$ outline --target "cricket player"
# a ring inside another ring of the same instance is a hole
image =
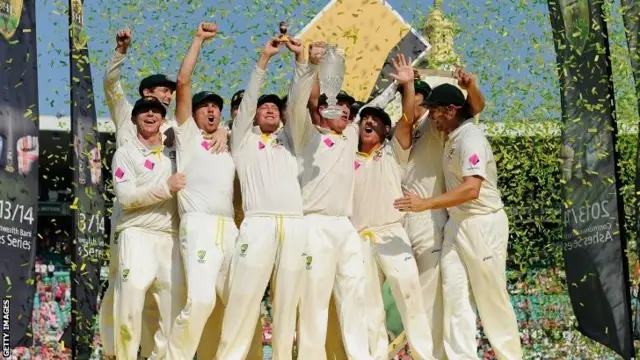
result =
[[[116,47],[115,52],[107,67],[104,79],[104,89],[106,101],[110,111],[112,120],[116,127],[116,148],[134,140],[137,136],[135,124],[131,121],[131,113],[133,106],[128,102],[121,83],[121,67],[124,61],[133,36],[131,30],[126,29],[118,32],[116,36]],[[115,233],[121,208],[118,201],[114,198],[111,221],[109,279],[109,286],[102,301],[100,309],[100,332],[103,349],[105,356],[114,356],[113,302],[113,292],[117,270],[117,237]],[[144,78],[141,82],[139,88],[140,96],[155,96],[167,109],[171,103],[176,84],[166,76],[161,74],[157,74]],[[159,328],[159,317],[158,310],[151,296],[146,296],[143,316],[141,357],[149,357],[154,347],[154,336]],[[163,121],[160,129],[168,143],[172,146],[173,133],[169,122]]]
[[[341,359],[346,357],[342,339],[340,327],[334,297],[331,297],[329,308],[329,316],[327,324],[327,333],[325,350],[326,350],[328,358],[334,358]],[[391,85],[367,104],[359,101],[354,101],[350,108],[349,122],[354,121],[358,122],[360,118],[358,112],[364,106],[386,108],[390,102],[394,100],[399,87],[397,81],[394,80]],[[318,105],[321,97],[319,80],[317,76],[308,103],[309,112],[314,125],[321,126],[321,117],[318,109]]]
[[[300,357],[306,359],[326,359],[325,343],[329,302],[333,290],[340,321],[346,353],[350,359],[370,359],[365,318],[364,260],[359,236],[349,219],[352,214],[354,181],[354,162],[358,144],[358,127],[356,123],[349,123],[350,107],[355,100],[344,92],[338,95],[338,104],[342,110],[342,116],[337,119],[320,118],[320,126],[314,126],[308,110],[308,103],[318,70],[318,65],[324,51],[324,43],[317,42],[310,45],[309,64],[302,63],[300,58],[296,60],[294,78],[290,90],[286,126],[290,132],[300,168],[300,179],[304,212],[309,232],[307,263],[306,288],[301,300],[298,344]],[[327,106],[326,97],[320,97],[319,112]]]
[[[152,356],[162,358],[166,351],[166,340],[173,321],[183,306],[184,271],[179,252],[179,245],[175,230],[178,224],[177,206],[173,194],[184,187],[184,175],[179,173],[172,175],[173,163],[170,155],[171,149],[163,145],[160,129],[167,109],[156,97],[148,96],[137,101],[132,110],[132,120],[136,126],[137,137],[118,148],[113,157],[113,178],[116,195],[122,207],[116,230],[119,234],[117,244],[118,256],[117,275],[115,279],[114,301],[115,317],[115,351],[117,359],[135,359],[140,345],[142,312],[144,308],[145,295],[149,289],[157,303],[161,323],[160,336],[156,336],[156,347]]]
[[[401,54],[391,61],[396,73],[391,75],[403,88],[403,116],[397,123],[393,137],[389,140],[385,140],[389,134],[392,124],[390,117],[382,108],[366,106],[360,111],[360,136],[359,151],[354,162],[355,176],[354,207],[351,220],[363,239],[363,249],[367,274],[367,320],[369,331],[369,346],[374,359],[388,359],[388,337],[385,324],[385,314],[381,288],[383,276],[387,278],[398,307],[414,357],[418,359],[433,359],[432,352],[431,336],[426,313],[423,307],[422,291],[420,286],[417,267],[408,237],[402,225],[404,214],[393,207],[393,201],[402,195],[401,187],[402,167],[407,163],[412,140],[411,132],[414,119],[414,100],[415,96],[413,72],[410,61]]]
[[[448,216],[445,209],[434,209],[406,214],[403,224],[409,237],[417,264],[423,292],[422,296],[433,339],[433,356],[437,359],[446,359],[443,343],[442,292],[439,264],[443,238],[443,230]],[[414,83],[415,95],[414,110],[413,142],[408,162],[403,175],[402,184],[402,192],[409,192],[425,198],[442,194],[445,189],[442,160],[445,138],[445,134],[435,128],[434,123],[427,118],[428,111],[424,103],[431,91],[431,87],[423,81],[417,79]],[[467,92],[467,100],[464,108],[471,118],[484,109],[484,99],[472,76],[459,69],[456,73],[459,85]],[[401,93],[403,88],[399,87]]]
[[[444,343],[447,357],[451,359],[477,358],[476,327],[476,315],[469,299],[473,296],[486,333],[498,358],[513,360],[522,359],[522,354],[516,318],[507,293],[505,274],[509,225],[498,188],[497,168],[491,147],[482,130],[477,127],[464,109],[465,99],[461,89],[451,84],[444,84],[434,88],[427,101],[429,117],[439,131],[444,131],[448,137],[444,148],[443,161],[446,192],[426,199],[410,193],[394,201],[394,206],[401,211],[417,212],[435,209],[448,209],[449,218],[445,226],[441,268],[444,306]]]
[[[302,210],[302,200],[298,178],[298,167],[290,139],[281,124],[281,110],[284,105],[280,98],[273,94],[259,96],[270,59],[278,53],[283,44],[271,38],[265,45],[250,78],[236,117],[231,137],[231,145],[243,196],[243,207],[245,215],[236,246],[232,284],[223,322],[221,342],[216,359],[235,360],[245,359],[249,350],[256,322],[259,318],[261,301],[272,274],[275,272],[271,288],[275,294],[273,308],[273,353],[275,359],[291,359],[296,322],[296,307],[303,291],[307,232]],[[289,47],[299,61],[303,56],[301,43],[291,39]]]
[[[196,94],[191,99],[191,78],[203,43],[217,35],[217,25],[208,23],[201,23],[178,73],[176,96],[177,149],[178,171],[185,175],[186,185],[178,194],[178,207],[180,215],[180,243],[187,287],[187,297],[186,306],[175,320],[169,341],[167,359],[191,359],[195,354],[205,325],[215,306],[217,292],[224,299],[227,273],[230,265],[233,246],[238,232],[233,219],[233,182],[235,166],[229,152],[211,154],[208,143],[202,134],[219,134],[224,139],[228,138],[226,131],[220,124],[223,99],[215,93],[206,91]]]

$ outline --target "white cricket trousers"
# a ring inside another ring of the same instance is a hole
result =
[[[426,211],[419,213],[409,213],[404,217],[403,225],[409,238],[417,266],[422,290],[423,307],[427,315],[428,322],[431,332],[431,342],[433,350],[432,357],[439,360],[446,360],[447,356],[444,348],[443,335],[443,315],[442,282],[440,268],[440,262],[444,227],[447,220],[447,213],[443,211]]]
[[[522,360],[522,354],[516,316],[509,299],[506,284],[506,262],[509,227],[506,213],[502,210],[495,213],[486,215],[452,215],[446,224],[441,267],[443,282],[444,316],[444,339],[447,356],[451,359],[477,359],[476,324],[476,317],[471,300],[473,296],[485,331],[498,359],[515,360]]]
[[[273,292],[273,308],[272,338],[273,358],[278,360],[291,359],[296,323],[296,308],[302,295],[306,262],[307,231],[305,219],[301,216],[249,215],[243,219],[233,258],[233,278],[227,306],[225,310],[220,344],[216,359],[235,360],[243,360],[247,357],[260,311],[261,301],[272,274],[274,274],[271,288]]]
[[[118,219],[121,209],[119,202],[114,197],[110,231],[110,252],[108,280],[108,287],[101,301],[99,313],[99,327],[102,350],[104,355],[108,357],[115,356],[114,308],[114,293],[116,278],[118,271],[118,262],[117,235],[115,231],[118,223]],[[159,327],[159,315],[157,306],[150,290],[146,292],[142,323],[141,346],[141,356],[145,358],[151,356],[155,345],[154,337]]]
[[[136,359],[141,337],[141,323],[145,300],[145,295],[149,289],[159,309],[160,321],[160,326],[155,338],[156,347],[150,357],[154,359],[162,359],[166,354],[168,336],[174,320],[184,306],[185,301],[184,272],[177,236],[171,234],[136,228],[130,228],[122,231],[118,238],[118,274],[115,279],[114,303],[115,315],[115,351],[117,359]]]
[[[192,359],[196,353],[205,326],[216,304],[216,294],[222,299],[226,299],[228,288],[227,283],[232,254],[238,231],[233,218],[229,217],[197,213],[182,214],[180,225],[180,250],[184,265],[187,293],[186,305],[175,320],[170,334],[167,355],[167,360],[175,360]]]
[[[382,295],[382,285],[384,278],[388,281],[404,326],[407,338],[415,360],[435,360],[432,354],[432,339],[422,296],[422,291],[419,280],[418,269],[406,231],[400,223],[383,226],[369,228],[360,232],[365,260],[365,264],[367,279],[366,285],[367,317],[370,350],[375,360],[387,360],[389,343],[385,321],[386,317]]]
[[[326,337],[329,301],[333,290],[334,297],[342,332],[342,337],[348,360],[372,360],[368,347],[367,325],[365,321],[366,314],[364,257],[362,251],[362,240],[347,217],[341,217],[318,215],[305,215],[309,234],[306,262],[306,279],[305,290],[301,299],[298,343],[299,347],[298,358],[308,360],[326,360],[325,342]]]

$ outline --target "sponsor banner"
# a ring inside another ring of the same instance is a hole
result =
[[[97,301],[101,286],[100,273],[104,258],[103,253],[105,238],[105,208],[101,153],[95,108],[93,89],[86,36],[83,30],[83,0],[69,0],[70,53],[71,125],[73,140],[72,154],[74,177],[74,196],[71,206],[74,227],[73,231],[74,251],[72,270],[72,320],[70,326],[62,336],[66,346],[70,343],[75,358],[81,359],[89,358],[93,352],[93,340],[95,325],[97,321]]]
[[[610,348],[627,360],[634,356],[632,337],[631,310],[627,260],[624,253],[627,244],[622,230],[624,216],[620,188],[619,169],[617,165],[615,108],[607,32],[601,0],[548,0],[561,87],[562,116],[564,126],[562,134],[563,147],[564,201],[564,238],[562,243],[568,290],[579,331],[586,336]]]
[[[37,50],[35,1],[11,0],[0,0],[0,63],[4,65],[0,69],[0,293],[3,299],[3,320],[8,320],[7,327],[3,326],[3,351],[20,346],[31,346],[30,322],[33,304],[34,284],[34,264],[37,236],[39,156]]]

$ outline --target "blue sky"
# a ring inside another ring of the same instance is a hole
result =
[[[220,0],[213,9],[202,0],[132,0],[122,1],[92,0],[87,2],[84,19],[88,35],[98,116],[108,116],[103,96],[102,81],[105,65],[112,53],[115,33],[119,28],[130,27],[134,30],[134,45],[123,71],[128,93],[132,99],[136,94],[134,89],[142,76],[152,72],[164,72],[174,77],[191,38],[189,34],[202,20],[217,22],[223,37],[202,53],[195,81],[196,87],[212,87],[228,100],[234,91],[244,86],[247,71],[253,66],[256,52],[271,33],[276,32],[278,21],[287,19],[295,32],[300,29],[329,2],[325,0],[277,0],[273,1],[255,0],[244,1]],[[545,2],[500,1],[499,5],[479,0],[445,1],[445,13],[453,18],[460,28],[456,41],[457,52],[463,53],[463,61],[467,69],[478,74],[481,86],[495,112],[518,111],[518,117],[536,111],[546,112],[554,110],[534,108],[541,96],[554,96],[557,92],[557,80],[550,65],[556,58],[548,34],[549,28]],[[67,18],[62,12],[68,1],[60,0],[41,0],[37,9],[37,23],[39,62],[39,107],[42,115],[68,114],[68,67],[67,62],[68,32]],[[432,1],[390,0],[390,5],[416,27],[431,7]],[[288,82],[290,60],[285,58],[272,65],[272,89],[282,89]],[[506,88],[510,88],[508,100],[503,99]]]

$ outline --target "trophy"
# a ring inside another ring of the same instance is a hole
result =
[[[285,42],[289,41],[289,38],[287,34],[288,30],[288,25],[286,22],[282,21],[279,25],[279,30],[280,34],[278,38],[279,41],[281,42]]]
[[[322,116],[329,119],[336,119],[342,117],[342,109],[337,106],[337,97],[341,89],[346,68],[345,61],[345,54],[344,50],[339,48],[335,45],[327,45],[324,52],[323,57],[320,63],[319,74],[320,90],[327,98],[327,107],[320,112]]]

